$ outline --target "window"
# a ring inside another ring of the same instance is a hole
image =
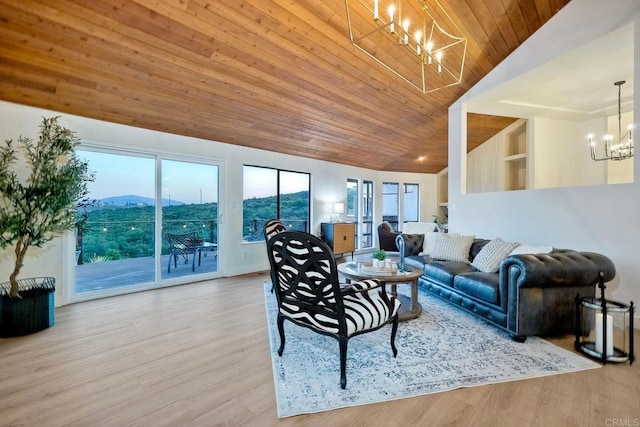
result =
[[[362,248],[368,248],[373,247],[373,181],[364,180],[362,187],[362,214],[361,221],[362,239],[361,238]]]
[[[347,181],[347,220],[356,223],[356,232],[355,236],[356,248],[360,249],[373,247],[373,181],[362,180],[362,186],[360,187],[358,179],[349,178]]]
[[[408,184],[404,183],[403,204],[403,222],[419,222],[419,184]]]
[[[395,230],[398,230],[399,222],[399,183],[383,182],[382,201],[382,207],[383,221],[389,222]]]
[[[360,247],[358,236],[358,225],[359,219],[358,214],[359,210],[358,201],[359,203],[358,191],[358,180],[349,178],[347,181],[347,188],[346,211],[346,216],[348,221],[356,223],[355,231],[355,235],[356,249]]]
[[[288,229],[304,231],[309,231],[310,213],[310,173],[289,171],[257,166],[245,166],[243,168],[243,242],[264,241],[263,229],[264,223],[271,218],[279,218]]]

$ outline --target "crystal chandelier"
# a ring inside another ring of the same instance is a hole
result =
[[[622,160],[632,158],[634,149],[633,142],[633,125],[629,125],[626,134],[622,135],[621,118],[621,87],[626,81],[618,81],[613,84],[618,86],[618,136],[617,143],[613,144],[613,135],[608,134],[603,137],[604,141],[604,157],[597,157],[595,152],[596,144],[593,133],[587,136],[589,142],[591,155],[592,160],[596,161],[611,160]]]
[[[467,40],[447,12],[443,9],[438,0],[345,0],[350,39],[352,44],[387,69],[422,92],[427,93],[446,87],[461,83],[466,51]]]

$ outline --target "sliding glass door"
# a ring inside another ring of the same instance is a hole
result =
[[[214,272],[218,270],[218,166],[171,160],[163,160],[162,165],[162,261],[162,279],[171,279],[189,274]]]
[[[153,287],[166,283],[175,284],[193,281],[190,276],[210,277],[218,271],[218,224],[219,166],[179,160],[163,159],[158,156],[109,151],[78,150],[77,155],[87,160],[97,179],[89,184],[89,197],[96,200],[95,205],[78,214],[86,216],[86,223],[77,231],[76,248],[75,285],[71,293],[77,299],[85,299]],[[170,241],[169,236],[177,236],[182,241]]]
[[[86,215],[87,220],[84,226],[77,231],[75,282],[75,294],[83,294],[91,292],[110,293],[120,288],[143,283],[153,283],[155,267],[155,209],[156,167],[154,158],[145,156],[92,151],[78,151],[76,155],[87,160],[91,170],[95,172],[96,179],[88,185],[89,197],[96,200],[95,205],[80,213]]]

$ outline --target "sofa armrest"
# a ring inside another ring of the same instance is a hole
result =
[[[405,257],[414,255],[418,255],[421,251],[422,252],[424,240],[424,235],[420,234],[407,234],[403,233],[396,237],[396,242],[400,256],[400,268],[403,269],[405,265]]]
[[[387,251],[394,252],[398,251],[396,240],[397,236],[401,234],[401,232],[395,232],[387,222],[384,222],[379,225],[377,229],[380,249]]]
[[[581,252],[569,250],[559,250],[546,254],[526,254],[512,255],[505,258],[500,265],[500,273],[501,289],[505,288],[508,282],[514,282],[519,287],[549,287],[594,285],[599,282],[600,272],[604,273],[604,281],[611,281],[616,275],[614,263],[607,257],[598,253],[588,252]]]

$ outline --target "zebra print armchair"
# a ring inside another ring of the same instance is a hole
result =
[[[265,243],[274,235],[278,233],[286,230],[286,228],[279,219],[268,219],[264,225],[264,231]]]
[[[354,336],[379,329],[389,323],[392,324],[390,344],[395,358],[397,354],[395,339],[398,323],[398,310],[400,303],[395,297],[387,295],[381,282],[376,279],[340,285],[335,258],[331,250],[325,242],[308,233],[296,231],[281,231],[270,238],[267,243],[267,249],[271,270],[271,279],[275,287],[278,306],[277,324],[281,343],[277,354],[281,357],[285,346],[284,319],[319,333],[336,338],[339,342],[341,379],[340,384],[343,390],[346,386],[346,360],[348,340]]]

